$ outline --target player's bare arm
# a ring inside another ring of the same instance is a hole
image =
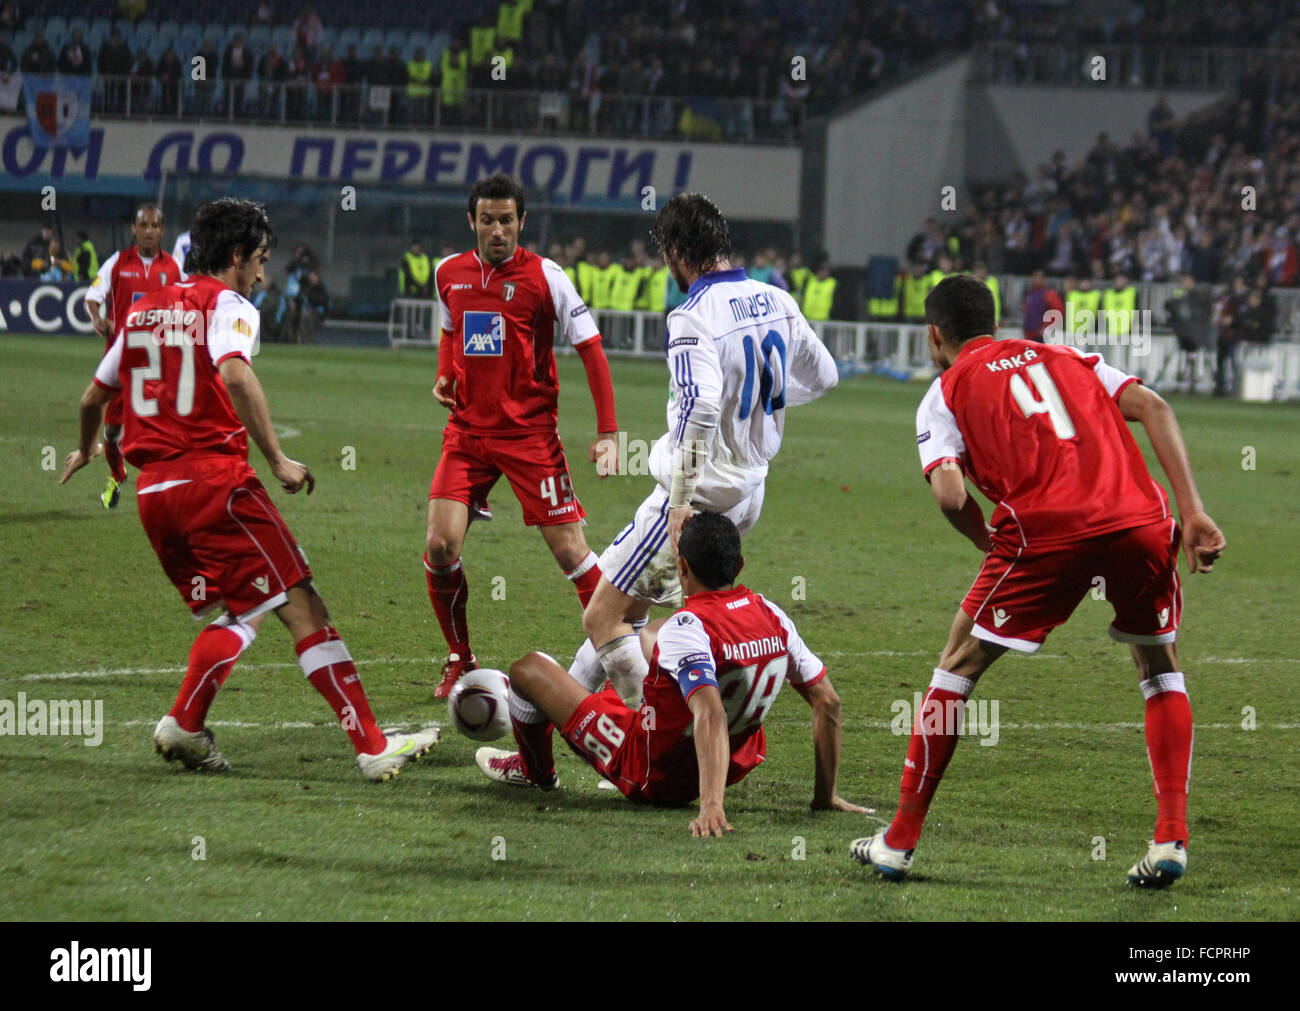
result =
[[[946,460],[930,471],[929,477],[932,492],[939,507],[950,524],[973,543],[982,552],[987,552],[992,545],[981,507],[974,497],[969,494],[961,467],[955,460]]]
[[[79,447],[65,458],[59,484],[65,484],[73,473],[87,465],[103,448],[97,441],[105,407],[116,393],[92,382],[82,394],[79,409]]]
[[[812,708],[815,770],[814,795],[810,806],[814,810],[831,810],[855,813],[868,813],[866,808],[849,803],[838,795],[836,786],[841,747],[842,712],[840,700],[828,677],[824,676],[809,686],[794,684],[795,689]]]
[[[687,701],[694,718],[694,737],[700,777],[699,815],[689,823],[693,837],[721,836],[735,830],[727,821],[723,806],[727,771],[730,760],[730,751],[726,715],[719,690],[714,685],[706,685],[695,690]]]
[[[1184,548],[1192,572],[1210,572],[1226,545],[1226,540],[1213,521],[1205,512],[1195,484],[1182,434],[1172,408],[1156,393],[1138,383],[1130,383],[1120,393],[1118,405],[1126,420],[1140,422],[1146,431],[1160,463],[1168,478],[1179,509]]]
[[[314,490],[314,478],[307,467],[289,458],[282,452],[276,435],[263,389],[251,366],[242,357],[232,356],[221,362],[219,371],[235,412],[263,454],[273,474],[287,492],[294,494],[306,484],[308,495]]]
[[[91,320],[95,334],[106,340],[111,336],[112,324],[110,320],[101,313],[102,302],[88,299],[84,302],[88,316]]]

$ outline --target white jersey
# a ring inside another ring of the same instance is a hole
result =
[[[764,481],[770,460],[779,452],[787,407],[810,402],[837,385],[837,365],[787,292],[747,277],[743,268],[705,274],[692,283],[687,301],[669,314],[667,353],[672,393],[667,407],[668,433],[655,444],[650,457],[650,471],[665,489],[671,484],[674,449],[683,442],[690,424],[716,428],[691,502],[696,506],[723,512],[745,499]]]
[[[178,235],[172,254],[180,270],[180,278],[183,282],[188,276],[185,270],[185,263],[186,257],[191,247],[191,234],[188,230]]]

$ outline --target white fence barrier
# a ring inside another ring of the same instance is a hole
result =
[[[812,325],[845,372],[877,371],[901,378],[926,378],[934,375],[924,325],[825,321]],[[1081,350],[1101,353],[1109,364],[1137,376],[1156,389],[1190,391],[1194,376],[1196,393],[1212,391],[1216,363],[1213,352],[1180,353],[1175,337],[1154,335],[1132,344],[1079,344]],[[1300,400],[1300,342],[1248,346],[1239,352],[1238,371],[1251,374],[1251,399]],[[658,312],[599,310],[593,311],[606,351],[613,355],[656,359],[664,355],[666,330],[664,314]],[[438,330],[437,302],[397,299],[390,310],[389,335],[392,346],[437,346]],[[1021,337],[1020,329],[1003,327],[998,333],[1001,338]],[[555,349],[558,354],[573,351],[567,343],[557,339]],[[1271,397],[1260,395],[1271,388]]]

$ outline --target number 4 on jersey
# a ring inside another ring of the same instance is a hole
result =
[[[1013,374],[1010,380],[1011,393],[1027,418],[1040,413],[1047,413],[1055,432],[1060,439],[1070,439],[1075,436],[1076,430],[1057,389],[1044,363],[1040,362],[1028,366],[1026,372],[1038,392],[1040,399],[1035,398],[1028,385],[1019,374]]]

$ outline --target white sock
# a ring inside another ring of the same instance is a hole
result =
[[[575,657],[569,671],[570,675],[588,691],[593,693],[600,691],[604,683],[606,675],[594,646],[590,640],[585,640]]]
[[[648,664],[642,651],[639,634],[631,633],[612,640],[598,651],[600,662],[618,694],[631,709],[639,708],[642,700],[642,685],[648,673]]]
[[[508,706],[511,719],[517,722],[527,724],[536,724],[546,722],[546,717],[531,703],[514,691],[510,691],[508,698]]]

